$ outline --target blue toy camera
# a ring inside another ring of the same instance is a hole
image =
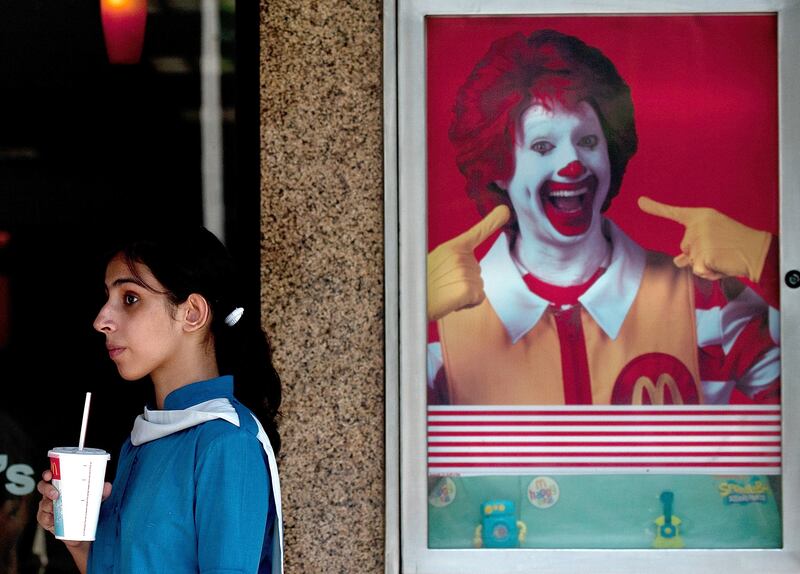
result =
[[[481,506],[482,522],[482,547],[487,548],[512,548],[519,547],[519,533],[514,502],[507,500],[492,500],[484,502]]]

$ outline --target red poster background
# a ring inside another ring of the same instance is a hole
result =
[[[679,205],[714,207],[746,225],[778,234],[778,159],[777,34],[775,15],[706,15],[678,16],[436,17],[426,19],[427,92],[428,242],[430,249],[462,232],[480,219],[476,209],[465,193],[465,181],[455,165],[455,154],[447,135],[458,88],[495,39],[520,31],[527,35],[536,29],[550,28],[579,37],[608,56],[631,88],[640,149],[629,163],[622,187],[607,214],[643,247],[677,255],[683,230],[680,225],[642,213],[635,204],[640,195]],[[480,258],[491,244],[490,239],[475,252]]]

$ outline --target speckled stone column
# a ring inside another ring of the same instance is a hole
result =
[[[280,463],[286,531],[286,567],[288,573],[383,573],[384,484],[383,311],[382,62],[382,2],[359,0],[261,0],[262,304],[266,327],[275,346],[275,361],[284,383],[282,431],[283,448]]]

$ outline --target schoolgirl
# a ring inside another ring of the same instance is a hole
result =
[[[253,310],[241,308],[233,260],[218,239],[204,228],[156,233],[127,243],[108,261],[105,276],[106,299],[93,324],[104,336],[108,354],[125,380],[149,377],[155,388],[155,405],[136,418],[130,437],[123,446],[113,487],[106,483],[95,542],[65,541],[81,573],[282,573],[282,528],[279,484],[275,457],[280,445],[276,422],[281,396],[280,380],[272,364],[269,345]],[[37,488],[42,495],[37,518],[42,527],[53,532],[53,502],[58,496],[47,470]]]

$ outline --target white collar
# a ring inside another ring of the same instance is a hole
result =
[[[578,300],[606,334],[613,340],[618,336],[623,322],[636,296],[644,271],[646,259],[646,252],[610,220],[604,219],[604,229],[610,237],[612,252],[609,267]],[[482,277],[487,298],[503,324],[513,344],[531,330],[541,318],[550,303],[529,290],[511,256],[507,236],[502,232],[480,263]]]
[[[131,442],[135,446],[161,438],[214,419],[220,418],[239,427],[239,419],[235,409],[227,399],[223,398],[214,399],[180,410],[151,410],[145,407],[144,414],[137,417],[131,434]]]

